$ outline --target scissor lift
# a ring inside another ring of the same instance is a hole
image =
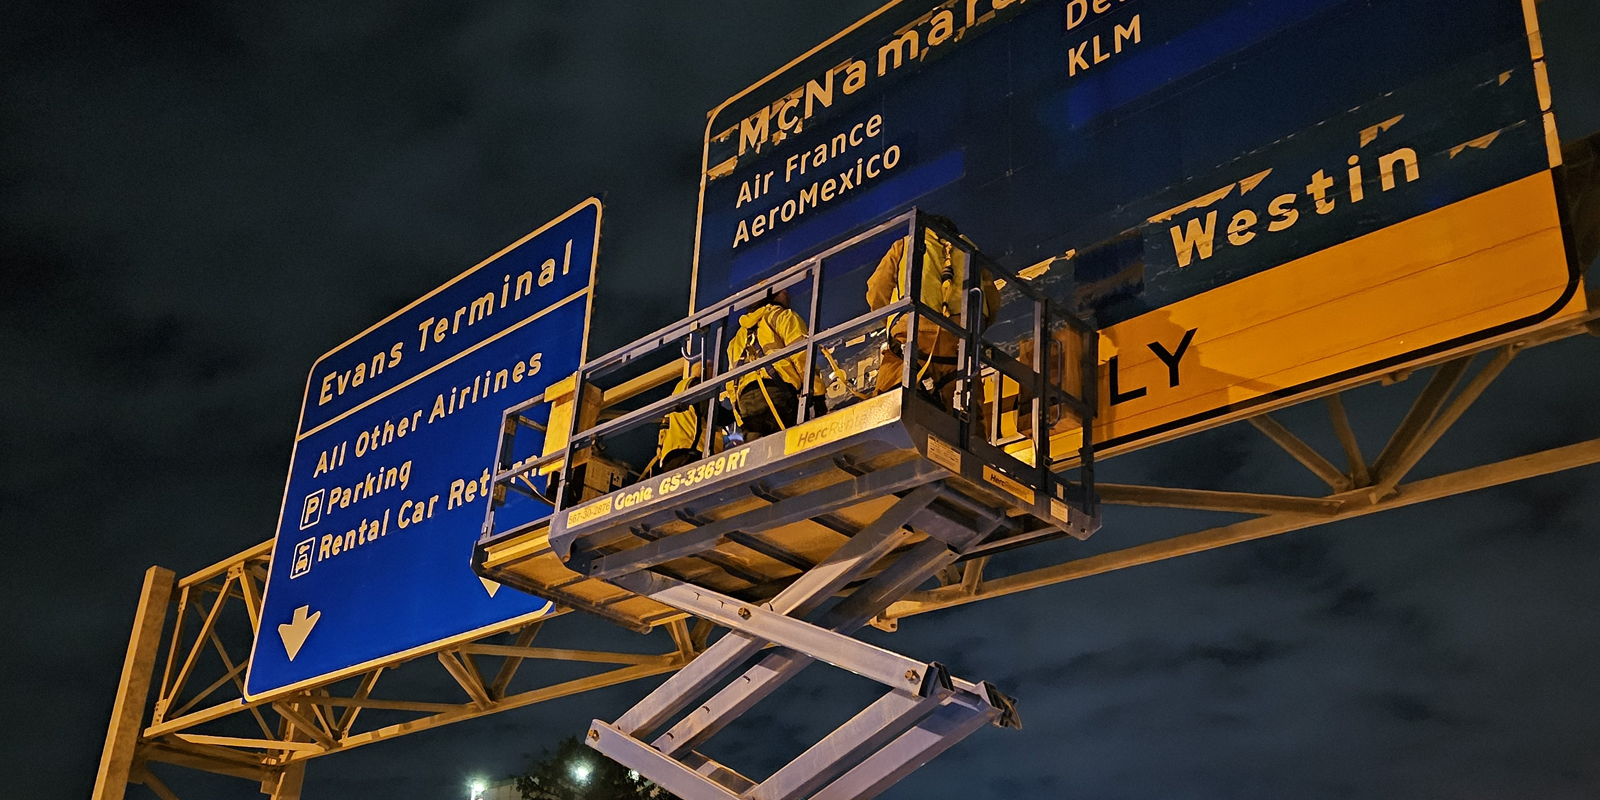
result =
[[[1045,295],[914,211],[837,244],[749,290],[583,367],[570,384],[506,412],[493,500],[473,564],[489,579],[643,632],[663,623],[703,644],[714,625],[730,631],[615,722],[594,721],[587,743],[685,799],[869,798],[986,724],[1020,727],[1013,702],[993,686],[952,676],[937,662],[918,661],[851,637],[893,602],[963,561],[1063,535],[1086,538],[1098,528],[1089,424],[1095,404],[1095,335],[1085,322],[1053,310]],[[876,681],[888,690],[879,699],[774,774],[756,781],[701,754],[701,745],[816,660]],[[904,300],[821,330],[826,281],[846,275],[860,287],[860,253],[908,235],[912,264],[921,264],[926,227],[965,257],[964,308],[947,315],[918,301],[919,286],[902,286]],[[812,377],[782,432],[740,445],[721,436],[730,415],[716,398],[727,383],[801,353]],[[620,485],[592,480],[611,443],[637,431],[653,432],[666,413],[699,408],[703,460]],[[808,338],[733,369],[722,359],[729,317],[781,288],[810,299]],[[958,342],[952,391],[942,400],[921,366],[918,336],[906,337],[898,388],[865,392],[838,362],[851,357],[859,378],[885,345],[891,321],[904,318],[906,331],[938,329]],[[1072,481],[1053,470],[1050,435],[1068,424],[1084,429]],[[988,276],[1004,286],[1002,313],[986,327],[977,282]],[[690,372],[706,378],[685,392],[650,399],[651,388]],[[509,510],[519,495],[536,511],[515,519]],[[531,430],[542,445],[531,455],[517,441]],[[692,635],[681,621],[700,620]]]

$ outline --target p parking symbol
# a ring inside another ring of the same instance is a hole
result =
[[[309,494],[305,498],[299,525],[299,530],[304,530],[318,523],[323,511],[326,489],[319,489]]]

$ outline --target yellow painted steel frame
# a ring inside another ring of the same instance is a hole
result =
[[[536,633],[560,612],[517,629],[511,642],[494,643],[492,637],[440,647],[430,659],[411,655],[418,666],[437,659],[447,680],[437,680],[437,692],[395,700],[374,696],[381,677],[403,663],[385,663],[357,676],[277,696],[245,700],[242,674],[252,634],[259,622],[260,592],[270,565],[271,540],[174,582],[173,573],[155,566],[148,575],[93,799],[118,800],[130,783],[146,785],[164,799],[176,795],[151,772],[150,764],[169,764],[261,782],[262,792],[283,799],[297,797],[305,761],[406,734],[676,670],[689,661],[704,644],[709,626],[693,633],[682,619],[667,626],[672,649],[659,653],[609,652],[532,646]],[[611,665],[592,674],[511,693],[511,682],[529,660]],[[373,726],[358,726],[363,709],[419,715],[415,719]],[[148,725],[140,728],[151,683],[158,689]],[[175,587],[175,621],[170,632],[161,629]],[[157,682],[155,674],[158,642],[166,658]],[[483,672],[484,658],[495,672]]]
[[[412,670],[437,659],[439,692],[459,693],[455,698],[374,696],[381,676],[403,664],[385,663],[358,677],[247,702],[242,695],[243,648],[258,621],[260,592],[271,554],[270,540],[177,581],[159,566],[148,572],[95,789],[94,800],[119,800],[130,783],[145,784],[163,799],[177,796],[150,770],[153,764],[174,765],[259,781],[263,793],[285,800],[298,797],[303,765],[309,760],[407,734],[677,670],[703,650],[713,625],[677,619],[664,624],[673,647],[653,654],[558,649],[532,646],[536,633],[553,618],[525,625],[508,644],[482,640],[450,645],[413,659]],[[1554,327],[1474,353],[1459,353],[1424,367],[1368,380],[1390,384],[1431,369],[1426,384],[1380,454],[1369,461],[1357,445],[1337,389],[1322,395],[1342,449],[1342,469],[1264,412],[1247,420],[1329,486],[1327,495],[1316,497],[1099,484],[1102,501],[1108,504],[1227,511],[1256,515],[1251,520],[1010,575],[987,575],[988,559],[978,558],[946,571],[938,588],[914,593],[889,608],[874,624],[892,630],[905,617],[1420,503],[1600,462],[1600,440],[1592,440],[1407,484],[1406,476],[1522,349],[1585,333],[1592,313]],[[508,687],[527,660],[611,664],[611,669],[514,693]],[[363,709],[418,715],[412,720],[370,726],[359,725]],[[149,724],[140,728],[150,684],[158,688]],[[172,631],[163,631],[163,612],[170,603],[177,611]],[[159,683],[154,680],[158,649],[165,652]],[[484,658],[497,667],[491,678],[481,669]]]

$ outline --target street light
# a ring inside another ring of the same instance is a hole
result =
[[[587,783],[592,773],[592,768],[588,763],[580,762],[573,765],[571,772],[574,779],[580,784]]]
[[[482,781],[476,781],[471,784],[471,800],[482,800],[483,794],[487,787]]]

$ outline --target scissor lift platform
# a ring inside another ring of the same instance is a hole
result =
[[[684,612],[622,587],[617,580],[645,569],[748,602],[765,602],[825,559],[895,504],[899,496],[927,483],[942,482],[941,496],[913,519],[914,536],[872,569],[879,570],[926,537],[961,543],[960,557],[969,558],[1064,534],[1086,539],[1098,524],[1074,485],[1048,472],[1043,486],[1034,470],[1016,470],[1014,458],[981,442],[971,445],[978,453],[958,447],[954,418],[910,393],[898,390],[589,501],[535,525],[489,538],[480,545],[480,574],[509,586],[644,631]],[[984,530],[982,541],[971,540],[974,529]]]
[[[699,352],[705,384],[607,421],[552,414],[570,425],[571,434],[541,457],[516,460],[516,432],[545,427],[530,416],[537,401],[507,410],[494,498],[473,565],[483,577],[639,631],[693,617],[702,643],[713,625],[729,631],[615,722],[594,721],[587,734],[589,744],[686,800],[870,798],[985,724],[1020,727],[1013,702],[992,686],[951,676],[943,666],[884,650],[851,637],[886,608],[957,562],[1060,536],[1088,538],[1099,526],[1087,432],[1077,481],[1053,473],[1048,448],[1051,412],[1064,408],[1081,424],[1092,418],[1094,345],[1088,326],[1071,319],[1070,336],[1081,337],[1081,392],[1069,394],[1051,367],[1049,302],[1014,275],[985,262],[1027,305],[1026,347],[1006,349],[989,339],[974,267],[964,279],[969,305],[955,320],[911,299],[849,321],[749,364],[730,368],[720,363],[721,340]],[[906,341],[901,387],[821,411],[803,395],[792,422],[780,432],[732,447],[714,447],[708,425],[699,460],[593,496],[582,496],[579,462],[602,448],[607,437],[700,402],[714,421],[717,387],[801,353],[812,369],[830,345],[898,316],[913,330],[937,324],[961,341],[953,400],[919,384],[917,343]],[[765,780],[754,780],[700,753],[700,745],[816,660],[881,683],[886,694]],[[573,404],[581,410],[589,380],[685,337],[705,336],[715,317],[747,306],[757,288],[579,370]],[[820,296],[823,266],[832,253],[898,225],[906,225],[917,264],[926,225],[914,211],[774,277],[767,288],[810,283],[812,298]],[[553,514],[502,530],[496,514],[510,489],[553,504]],[[1028,411],[1031,435],[1000,437],[1000,399],[1009,380]],[[549,494],[532,491],[534,476],[553,475]],[[817,330],[818,310],[813,301],[809,330]],[[1018,440],[1032,448],[1017,455]]]

